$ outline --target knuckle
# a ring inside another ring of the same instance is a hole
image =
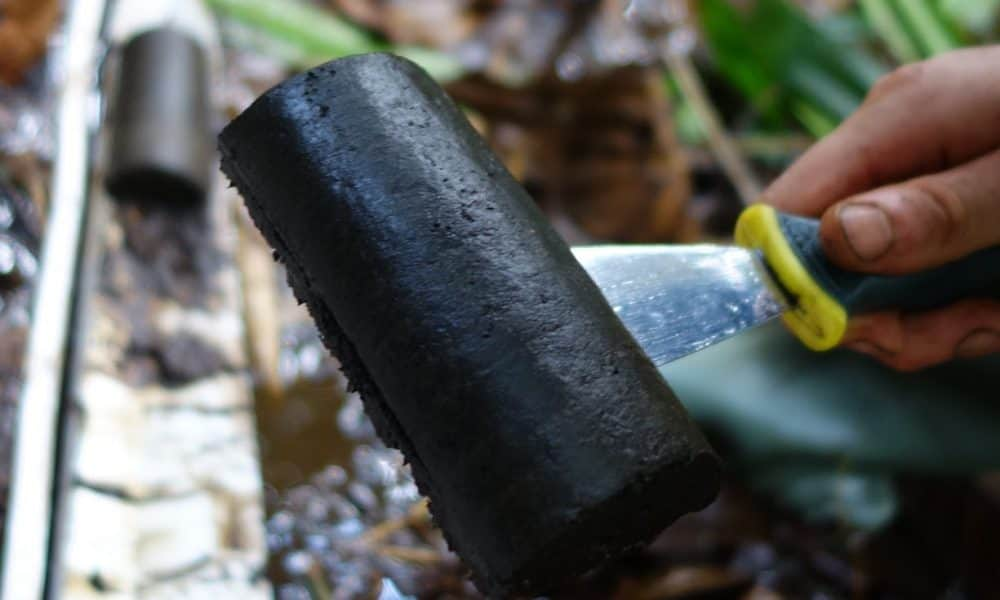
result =
[[[890,95],[894,95],[904,91],[919,89],[928,65],[925,61],[906,65],[899,67],[885,75],[881,76],[870,89],[866,97],[865,103],[871,103]]]
[[[982,327],[988,327],[1000,329],[1000,301],[983,298],[971,298],[957,302],[946,309],[946,317],[958,327],[969,330]]]
[[[883,185],[888,182],[890,178],[879,168],[882,162],[880,159],[881,151],[869,142],[862,142],[857,147],[854,159],[857,165],[858,181],[860,185],[860,189],[874,189]]]
[[[902,204],[898,208],[898,218],[902,227],[898,234],[900,241],[911,247],[924,247],[928,244],[947,246],[964,236],[967,224],[968,211],[960,195],[952,188],[931,177],[916,180],[912,184]]]

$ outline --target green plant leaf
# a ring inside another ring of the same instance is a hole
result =
[[[698,18],[718,70],[772,120],[789,113],[792,105],[799,105],[797,116],[825,114],[830,121],[838,122],[855,110],[872,84],[888,69],[862,46],[845,34],[842,24],[817,24],[786,0],[758,0],[745,10],[738,9],[726,0],[702,0],[698,5]],[[806,127],[815,132],[817,118]],[[777,98],[778,102],[766,103],[767,98]],[[801,110],[808,103],[809,109]]]
[[[811,104],[807,102],[799,100],[793,100],[791,104],[791,111],[810,134],[817,138],[821,138],[830,133],[837,127],[838,121],[831,117],[827,114],[817,109]]]
[[[1000,0],[941,0],[940,9],[954,24],[981,37],[988,35],[995,28],[1000,12]]]
[[[896,6],[899,13],[906,21],[913,32],[913,37],[923,50],[926,57],[932,56],[958,48],[960,44],[955,32],[951,30],[950,25],[936,8],[931,0],[896,0]]]
[[[334,57],[380,49],[380,44],[362,30],[330,14],[300,2],[289,0],[206,0],[209,6],[236,20],[265,32],[288,43],[294,43],[309,54]]]
[[[457,60],[446,54],[431,49],[412,47],[393,47],[379,41],[362,29],[332,14],[297,0],[206,0],[207,4],[216,11],[246,27],[273,38],[279,59],[294,57],[294,67],[308,66],[347,55],[378,51],[391,51],[411,59],[440,81],[446,81],[462,75],[463,69]]]
[[[897,373],[866,357],[843,350],[821,353],[809,352],[778,323],[771,323],[669,364],[660,371],[697,423],[724,441],[726,461],[755,488],[773,493],[786,503],[812,516],[825,517],[835,513],[848,522],[877,527],[891,510],[892,496],[886,482],[897,473],[936,475],[972,475],[1000,468],[1000,404],[996,400],[1000,381],[1000,355],[971,361],[957,361],[917,373]]]
[[[865,17],[871,26],[877,33],[894,58],[903,63],[918,61],[923,58],[923,53],[900,20],[894,9],[890,0],[860,0],[859,4]]]
[[[778,323],[770,323],[668,365],[661,372],[695,418],[727,436],[741,465],[750,465],[807,460],[828,464],[849,464],[865,471],[971,474],[1000,468],[1000,402],[996,402],[1000,375],[1000,355],[972,361],[958,361],[916,373],[897,373],[866,357],[844,350],[816,353],[807,350]]]

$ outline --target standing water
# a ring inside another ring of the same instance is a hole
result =
[[[281,359],[281,376],[287,383],[280,397],[258,393],[257,409],[268,518],[266,528],[269,556],[268,573],[279,600],[335,599],[340,600],[371,598],[387,600],[421,597],[480,598],[456,556],[450,552],[440,532],[431,523],[427,508],[399,451],[385,447],[378,439],[356,393],[349,393],[335,362],[327,354],[308,320],[284,328]]]

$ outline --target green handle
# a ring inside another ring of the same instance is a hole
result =
[[[896,276],[871,275],[843,270],[829,261],[821,248],[818,221],[781,213],[768,205],[756,204],[745,209],[737,222],[735,237],[739,244],[760,252],[772,275],[788,296],[791,305],[782,318],[791,331],[806,345],[815,350],[827,350],[838,345],[847,331],[850,318],[860,314],[883,310],[919,311],[946,305],[963,298],[977,297],[1000,298],[1000,245],[985,249],[943,266],[916,273]]]
[[[958,260],[936,268],[910,274],[894,276],[871,275],[843,270],[829,261],[822,250],[818,235],[819,225],[818,220],[778,213],[778,220],[783,233],[793,250],[816,282],[844,307],[849,316],[884,310],[920,311],[942,306],[964,298],[977,297],[1000,298],[1000,245],[984,249]]]

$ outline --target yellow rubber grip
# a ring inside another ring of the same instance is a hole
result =
[[[792,305],[783,315],[784,324],[809,348],[818,351],[828,350],[838,345],[847,330],[848,315],[846,309],[818,283],[793,248],[780,225],[777,213],[773,207],[756,203],[744,210],[738,220],[735,231],[735,242],[744,247],[758,250],[778,281],[789,294]]]

